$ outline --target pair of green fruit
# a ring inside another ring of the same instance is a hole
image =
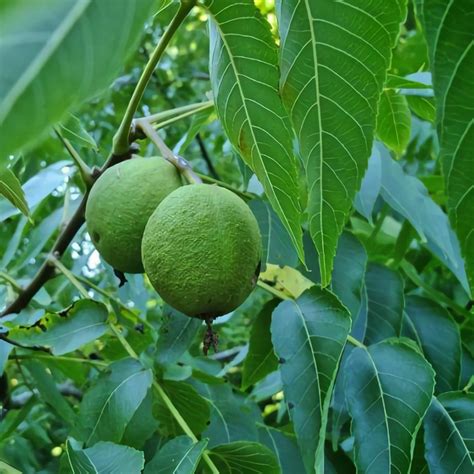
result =
[[[165,302],[187,315],[205,319],[216,317],[234,310],[246,299],[254,287],[259,273],[261,254],[261,239],[257,221],[244,201],[229,190],[213,185],[201,184],[183,185],[180,174],[176,167],[160,157],[145,158],[135,157],[110,168],[96,181],[91,190],[86,209],[86,219],[88,231],[95,246],[103,258],[116,269],[128,273],[141,273],[145,271],[151,283]]]

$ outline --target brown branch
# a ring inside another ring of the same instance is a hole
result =
[[[195,139],[197,142],[199,146],[202,157],[206,163],[206,164],[208,168],[209,172],[214,179],[219,180],[221,179],[214,166],[212,162],[204,142],[200,134],[201,133],[197,133]]]
[[[55,266],[51,263],[50,256],[60,258],[64,253],[85,221],[84,214],[88,196],[88,192],[86,192],[79,206],[69,221],[62,230],[52,248],[49,255],[45,260],[29,284],[23,289],[19,293],[16,299],[0,314],[0,318],[12,313],[17,313],[26,307],[45,283],[55,275]],[[127,153],[122,155],[110,155],[102,167],[92,171],[92,179],[95,180],[107,169],[116,164],[129,159],[137,149],[133,144]]]

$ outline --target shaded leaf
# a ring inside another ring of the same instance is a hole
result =
[[[399,273],[379,264],[371,263],[367,266],[366,279],[368,302],[367,324],[366,339],[367,343],[372,344],[388,338],[401,335],[404,306],[404,281]]]
[[[213,448],[209,454],[218,469],[220,474],[254,474],[257,472],[260,474],[278,474],[281,472],[277,461],[273,453],[266,447],[256,442],[240,441],[220,445]]]
[[[281,365],[280,369],[282,377],[285,396],[307,472],[324,472],[324,445],[329,403],[338,365],[351,325],[349,312],[331,292],[314,286],[295,301],[286,301],[280,304],[273,313],[271,329],[273,344]]]
[[[63,118],[66,111],[76,106],[108,86],[122,68],[125,57],[135,49],[145,22],[156,4],[156,0],[141,0],[134,2],[123,0],[104,0],[100,2],[85,0],[48,0],[46,9],[44,2],[32,2],[22,0],[2,4],[0,63],[9,65],[0,82],[0,131],[2,138],[0,149],[1,160],[5,160],[8,154],[33,144],[49,127]],[[109,41],[103,42],[105,36]]]
[[[82,147],[94,150],[99,149],[94,139],[86,130],[77,116],[70,114],[67,120],[61,124],[60,124],[62,136],[67,139],[73,144]]]
[[[14,340],[29,346],[42,346],[50,348],[54,355],[61,355],[75,350],[83,345],[100,337],[104,334],[107,328],[106,322],[108,315],[108,311],[105,305],[96,301],[83,299],[76,302],[68,309],[60,313],[48,313],[32,326],[14,328],[9,331],[9,336]]]
[[[405,150],[409,142],[411,129],[411,114],[408,105],[407,98],[398,92],[391,90],[384,90],[380,97],[377,119],[377,127],[376,129],[379,139],[398,155],[401,155]]]
[[[253,323],[250,335],[248,355],[245,359],[242,370],[242,389],[245,390],[250,386],[262,379],[267,375],[277,369],[278,362],[273,350],[270,329],[272,314],[273,311],[278,304],[279,300],[270,300],[262,309]]]
[[[192,439],[186,436],[179,436],[166,443],[145,466],[144,474],[166,474],[170,473],[177,474],[192,474],[195,472],[200,459],[207,445],[207,440],[202,440],[196,443],[193,442]]]
[[[0,341],[0,376],[2,376],[4,372],[5,367],[8,360],[9,355],[12,350],[14,346],[1,340]]]
[[[266,195],[288,232],[301,260],[304,260],[300,222],[300,210],[298,186],[297,161],[292,148],[292,139],[289,122],[278,92],[278,79],[277,52],[269,25],[259,13],[252,0],[244,0],[230,3],[226,0],[205,0],[211,18],[210,25],[210,71],[213,93],[217,112],[231,143],[249,167],[254,171],[265,190]]]
[[[436,371],[436,386],[437,392],[441,393],[458,389],[461,375],[461,340],[458,326],[448,312],[442,307],[433,301],[419,296],[411,295],[406,298],[406,312],[408,332],[419,344],[425,356]]]
[[[79,418],[79,425],[74,436],[83,440],[89,445],[101,440],[120,442],[126,431],[128,425],[144,399],[152,382],[152,374],[150,370],[145,370],[137,360],[125,359],[114,363],[109,366],[109,372],[103,376],[86,392],[80,406]]]
[[[391,51],[398,37],[400,25],[406,14],[406,0],[379,0],[371,2],[314,2],[295,0],[279,0],[277,10],[281,41],[281,85],[282,97],[293,122],[306,168],[309,194],[308,208],[310,231],[318,251],[323,287],[329,284],[338,239],[351,208],[354,196],[360,185],[371,150],[378,103],[391,59]]]
[[[472,3],[468,0],[453,1],[445,0],[419,0],[415,2],[419,17],[423,25],[428,47],[433,78],[433,86],[437,103],[437,117],[440,145],[440,158],[445,177],[448,200],[447,204],[451,221],[460,241],[462,252],[465,257],[471,291],[474,291],[474,222],[472,218],[474,211],[474,92],[470,79],[474,70],[474,36]]]
[[[389,340],[366,348],[355,348],[350,355],[345,372],[345,389],[348,405],[352,418],[352,434],[355,440],[354,459],[358,472],[409,473],[415,443],[415,439],[423,418],[430,404],[434,386],[434,372],[419,352],[405,341]]]
[[[25,195],[20,182],[13,172],[9,168],[0,169],[0,195],[2,195],[6,198],[19,210],[26,216],[29,216],[29,210],[28,205],[25,198]]]
[[[406,97],[408,105],[412,112],[422,119],[430,122],[434,122],[436,115],[436,109],[434,100],[430,97],[423,97],[410,95]]]
[[[473,418],[474,408],[474,393],[450,392],[433,399],[424,421],[426,451],[425,455],[431,474],[451,474],[455,472],[462,474],[472,473],[474,462],[474,422]]]

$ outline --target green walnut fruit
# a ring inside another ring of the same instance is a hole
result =
[[[88,231],[95,246],[105,261],[118,270],[128,273],[143,273],[143,266],[141,256],[141,242],[146,223],[153,212],[163,199],[182,184],[180,174],[174,166],[160,157],[145,158],[135,157],[112,167],[105,171],[93,185],[87,203],[85,216]]]
[[[205,319],[214,318],[232,311],[244,301],[255,286],[260,268],[261,252],[261,237],[257,221],[249,208],[244,201],[228,190],[214,185],[192,184],[180,188],[168,195],[156,209],[147,224],[142,241],[142,254],[145,271],[150,281],[165,302],[187,315]]]

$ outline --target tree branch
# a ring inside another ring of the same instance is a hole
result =
[[[200,134],[201,133],[197,133],[195,139],[197,142],[199,146],[201,153],[202,157],[206,163],[206,164],[208,168],[209,172],[214,179],[219,180],[221,179],[214,166],[212,162],[204,142]]]

